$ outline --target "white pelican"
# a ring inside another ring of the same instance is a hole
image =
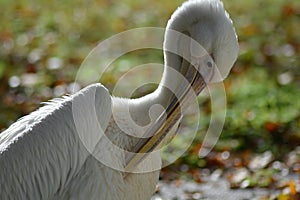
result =
[[[148,153],[153,150],[169,130],[175,125],[180,118],[178,99],[173,96],[165,86],[171,85],[178,89],[181,100],[185,101],[189,97],[185,94],[187,88],[182,86],[177,77],[173,77],[170,69],[175,69],[189,81],[196,95],[203,89],[204,81],[212,81],[215,77],[216,71],[220,71],[222,79],[226,77],[237,57],[238,51],[237,37],[230,18],[219,0],[189,0],[175,11],[167,25],[167,30],[165,34],[164,49],[168,49],[172,45],[189,52],[182,52],[190,55],[193,65],[175,54],[165,51],[165,67],[161,83],[156,91],[144,97],[137,99],[126,99],[111,97],[105,87],[100,84],[93,84],[70,96],[54,100],[32,113],[18,120],[0,135],[0,200],[17,199],[94,199],[117,200],[126,199],[130,200],[145,199],[150,199],[155,189],[159,174],[159,170],[136,174],[114,169],[102,163],[91,154],[89,147],[97,149],[98,153],[105,152],[106,144],[102,141],[100,126],[107,138],[116,145],[131,152]],[[131,115],[137,124],[149,124],[149,110],[151,106],[156,104],[162,105],[166,110],[166,123],[155,122],[146,130],[147,134],[155,134],[159,136],[148,139],[141,139],[127,135],[125,132],[135,133],[140,136],[144,134],[133,128],[132,123],[124,112],[124,107],[129,106]],[[160,162],[160,157],[152,156],[142,159],[138,156],[115,153],[112,150],[109,156],[112,162],[131,170],[142,160],[147,160],[145,165],[140,167],[148,167]],[[187,43],[181,44],[180,38],[173,38],[169,30],[175,30],[189,36],[203,46],[210,56],[197,55],[197,51],[193,52],[193,48],[185,48]],[[91,146],[87,147],[78,136],[83,133],[89,136],[86,142]],[[77,102],[77,120],[75,124],[72,106]],[[116,121],[122,124],[122,129],[117,125]]]

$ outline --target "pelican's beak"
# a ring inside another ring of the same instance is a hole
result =
[[[202,77],[197,69],[200,66],[195,66],[183,62],[182,65],[190,66],[185,68],[185,76],[186,80],[188,80],[190,84],[182,84],[178,87],[177,94],[172,97],[169,104],[166,109],[155,122],[149,128],[144,135],[146,137],[141,138],[133,150],[133,153],[128,153],[126,156],[126,163],[125,172],[131,172],[147,155],[155,150],[163,140],[172,128],[181,117],[182,113],[181,112],[182,108],[186,108],[189,104],[206,86],[205,81]],[[193,95],[190,95],[192,91]]]

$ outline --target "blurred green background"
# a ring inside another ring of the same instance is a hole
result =
[[[98,42],[127,29],[147,26],[164,27],[172,12],[184,1],[180,0],[165,1],[159,0],[131,0],[115,1],[111,0],[85,1],[72,0],[60,1],[34,1],[18,0],[12,1],[0,0],[1,15],[0,24],[0,129],[4,130],[17,119],[34,110],[40,106],[40,102],[69,93],[74,89],[78,89],[82,86],[74,82],[77,71],[84,58],[96,46]],[[263,152],[271,149],[276,157],[282,156],[284,152],[288,151],[300,144],[300,10],[300,1],[296,0],[224,0],[224,5],[230,14],[239,37],[240,53],[238,60],[225,84],[228,103],[226,123],[221,138],[216,147],[217,150],[238,151],[250,149],[256,152]],[[200,99],[200,107],[204,114],[201,119],[203,124],[190,152],[182,159],[189,164],[202,165],[193,161],[193,149],[198,149],[201,142],[201,134],[206,130],[210,117],[210,102],[209,98]],[[142,63],[155,62],[162,63],[163,56],[161,51],[151,51],[145,50],[134,52],[122,58],[131,66]],[[124,70],[119,61],[106,75],[101,82],[111,89]],[[138,95],[148,93],[147,89]]]

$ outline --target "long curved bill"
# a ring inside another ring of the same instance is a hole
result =
[[[206,84],[200,73],[196,70],[194,66],[190,66],[186,72],[185,77],[189,81],[190,85],[183,84],[178,88],[177,93],[181,95],[177,98],[175,95],[171,98],[170,103],[165,110],[156,121],[144,134],[145,138],[140,140],[133,149],[133,153],[128,153],[126,156],[126,161],[125,172],[135,171],[134,169],[147,155],[147,153],[151,153],[154,149],[155,150],[167,135],[172,128],[181,117],[181,112],[182,108],[187,107],[196,95],[197,95],[205,88]],[[195,95],[189,95],[192,91]],[[125,177],[129,174],[126,173]]]

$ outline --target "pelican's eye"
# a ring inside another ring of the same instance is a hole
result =
[[[211,61],[208,61],[207,64],[207,65],[210,69],[213,65]]]

